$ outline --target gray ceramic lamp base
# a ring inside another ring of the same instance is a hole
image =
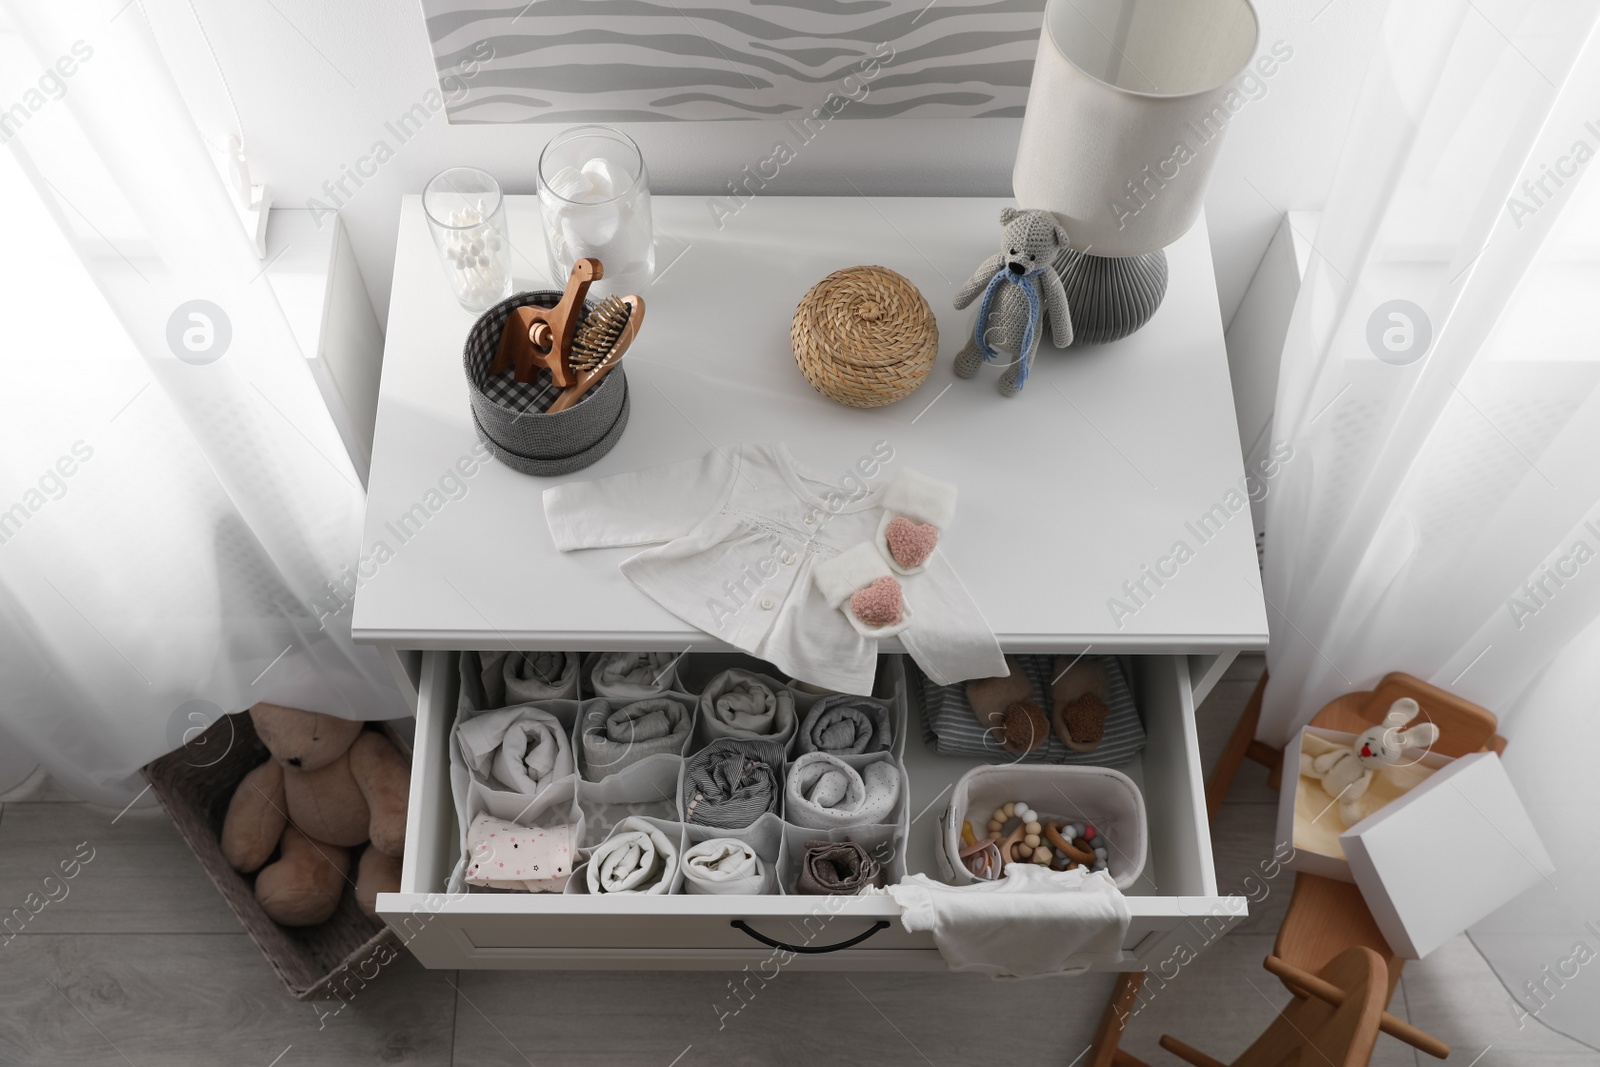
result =
[[[1063,281],[1071,312],[1075,346],[1108,343],[1130,335],[1145,325],[1161,304],[1167,287],[1168,273],[1164,251],[1129,257],[1099,257],[1067,248],[1058,255],[1053,266]]]

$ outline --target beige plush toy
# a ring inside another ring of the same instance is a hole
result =
[[[351,849],[371,841],[361,856],[354,882],[357,901],[372,916],[377,893],[398,891],[410,776],[408,761],[382,734],[365,730],[363,723],[261,702],[249,710],[253,725],[272,757],[244,777],[230,801],[221,836],[223,856],[240,873],[256,872],[256,895],[267,915],[284,926],[310,926],[331,918],[351,877]]]
[[[1354,825],[1362,816],[1358,801],[1366,794],[1375,774],[1388,767],[1398,766],[1404,759],[1407,748],[1431,746],[1439,738],[1439,729],[1434,723],[1426,721],[1410,726],[1422,713],[1417,700],[1407,697],[1393,702],[1382,724],[1371,727],[1359,735],[1351,747],[1332,751],[1314,758],[1303,751],[1300,755],[1300,774],[1319,780],[1325,791],[1336,799],[1339,815],[1346,826]]]

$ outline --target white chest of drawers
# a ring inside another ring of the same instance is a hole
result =
[[[748,441],[781,440],[810,468],[841,471],[876,440],[890,441],[901,461],[960,486],[961,515],[940,544],[1007,651],[1128,655],[1150,743],[1126,770],[1143,788],[1150,820],[1150,863],[1128,899],[1133,916],[1122,966],[1160,965],[1184,944],[1196,952],[1245,913],[1243,898],[1217,896],[1193,717],[1194,705],[1237,651],[1265,647],[1267,632],[1204,222],[1169,250],[1171,281],[1166,302],[1145,330],[1116,345],[1062,352],[1043,346],[1024,394],[1001,399],[989,370],[973,381],[956,380],[949,364],[971,321],[949,306],[955,290],[998,242],[1000,199],[757,198],[719,227],[703,198],[655,198],[658,268],[644,331],[627,357],[633,416],[616,449],[579,478],[644,468]],[[381,897],[378,909],[429,967],[740,968],[772,955],[732,923],[738,919],[776,939],[823,945],[852,938],[882,919],[892,924],[848,950],[797,957],[795,967],[907,969],[943,966],[929,936],[905,933],[888,898],[854,898],[826,910],[826,933],[800,931],[820,914],[816,897],[610,897],[486,894],[446,899],[445,880],[461,851],[446,766],[456,696],[455,649],[723,649],[639,593],[616,570],[628,550],[556,553],[543,517],[540,492],[548,483],[487,461],[467,477],[442,482],[476,446],[459,351],[472,318],[451,299],[415,196],[404,201],[380,395],[363,559],[390,549],[364,572],[354,611],[354,634],[410,664],[418,695],[417,741],[402,892]],[[922,389],[893,406],[861,412],[822,399],[802,379],[788,347],[789,319],[803,292],[826,273],[859,262],[888,265],[918,284],[939,317],[942,357]],[[939,797],[971,762],[925,752],[914,721],[905,751],[911,783],[909,869],[930,871]],[[534,199],[507,198],[518,288],[551,288]]]

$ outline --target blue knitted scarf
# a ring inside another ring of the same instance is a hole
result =
[[[987,284],[982,296],[975,325],[974,340],[985,363],[992,363],[1000,358],[986,339],[987,325],[994,296],[1002,282],[1009,281],[1021,288],[1028,302],[1029,314],[1019,355],[1016,387],[1021,388],[1026,382],[1029,370],[1029,362],[1026,357],[1031,350],[1034,336],[1042,317],[1040,297],[1035,281],[1048,266],[1040,267],[1024,275],[1016,275],[1004,263]]]

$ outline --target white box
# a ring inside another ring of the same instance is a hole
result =
[[[1401,957],[1419,959],[1554,872],[1554,866],[1496,754],[1477,752],[1455,760],[1402,797],[1340,835],[1355,882],[1390,947]]]
[[[1355,882],[1339,836],[1346,830],[1335,803],[1318,782],[1297,773],[1302,749],[1315,756],[1333,747],[1349,747],[1357,735],[1315,727],[1305,727],[1285,749],[1276,841],[1294,847],[1286,866],[1297,871],[1346,882]],[[1359,803],[1369,819],[1452,761],[1451,757],[1410,749],[1406,765],[1381,770]]]

